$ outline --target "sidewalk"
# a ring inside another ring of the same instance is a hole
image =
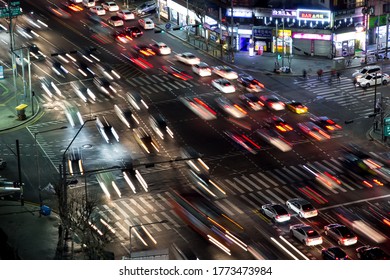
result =
[[[39,216],[39,205],[27,203],[21,206],[20,202],[0,200],[0,260],[14,260],[18,259],[25,260],[54,260],[58,241],[58,228],[60,221],[58,215],[52,212],[50,216]]]

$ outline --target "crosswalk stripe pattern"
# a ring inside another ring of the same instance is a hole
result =
[[[329,101],[333,101],[339,104],[340,106],[345,107],[352,111],[360,117],[365,117],[372,114],[372,106],[375,89],[374,87],[364,89],[354,85],[351,78],[341,76],[339,81],[334,81],[329,85],[327,77],[323,77],[319,81],[316,77],[307,79],[296,79],[294,83],[307,90],[315,94],[317,99],[324,99]],[[378,96],[381,94],[377,92]]]

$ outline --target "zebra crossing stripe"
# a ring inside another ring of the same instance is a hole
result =
[[[220,208],[224,210],[228,215],[233,216],[234,214],[233,212],[228,209],[223,205],[221,201],[228,202],[228,200],[224,199],[220,200],[216,200],[215,202],[219,207]]]
[[[276,195],[269,189],[267,189],[266,192],[277,200],[281,203],[282,203],[286,202],[280,198],[280,197]]]
[[[132,202],[133,206],[134,205],[144,213],[142,214],[146,214],[148,213],[136,200],[132,199],[129,200]]]
[[[149,217],[145,216],[141,217],[148,223],[150,223],[150,227],[151,225],[156,231],[160,232],[162,231],[160,227],[156,224],[153,224],[153,222]]]
[[[167,84],[171,87],[172,87],[177,90],[178,89],[180,88],[176,86],[178,85],[176,85],[172,82],[168,82]]]
[[[120,207],[116,202],[112,202],[113,205],[115,209],[119,211],[122,215],[123,216],[126,218],[130,218],[129,214]]]
[[[156,75],[152,75],[153,78],[160,82],[165,82],[161,79],[160,78],[160,77]],[[147,76],[149,78],[150,77],[151,80],[151,77],[149,76]]]
[[[258,178],[253,174],[248,175],[253,178],[255,180],[262,185],[267,188],[270,188],[270,186],[269,186],[264,182]],[[258,190],[259,188],[261,191],[261,187],[259,186]]]
[[[280,194],[282,196],[280,197],[284,199],[283,202],[283,203],[290,198],[286,197],[286,194],[279,188],[274,188],[273,190]]]
[[[240,214],[244,214],[244,212],[230,201],[228,200],[226,200],[226,202],[229,206],[235,210]]]
[[[117,229],[119,228],[123,233],[128,234],[128,229],[126,229],[118,220],[115,224],[116,231],[115,232],[115,236],[119,238],[122,241],[126,240],[125,239],[122,235]]]
[[[292,182],[294,182],[294,180],[288,177],[285,173],[278,169],[275,169],[271,172],[275,172],[279,174],[279,176],[280,176],[284,178],[291,183]],[[278,177],[277,176],[278,180],[282,180]],[[283,183],[286,184],[286,182]]]
[[[254,190],[250,188],[250,187],[240,180],[238,179],[240,178],[235,177],[234,180],[249,191],[251,192]],[[244,176],[241,176],[242,179]]]
[[[154,213],[152,215],[153,219],[154,217],[156,221],[161,221],[165,219],[162,219]],[[161,223],[162,226],[166,228],[165,229],[169,230],[172,228],[166,223]]]
[[[134,79],[126,79],[126,82],[133,86],[133,87],[137,87],[137,85],[138,84],[134,83]]]
[[[323,212],[325,211],[321,211],[320,210],[319,215],[321,215],[325,217],[324,219],[328,221],[331,224],[339,222],[336,220],[338,219],[333,218],[332,216],[327,213]]]
[[[141,197],[138,198],[143,202],[143,205],[147,206],[147,209],[148,207],[151,211],[155,212],[157,210],[152,206],[151,205],[151,204],[147,202],[145,198]]]
[[[141,77],[136,77],[138,78],[133,78],[132,81],[136,83],[137,84],[139,84],[136,86],[143,86],[144,84],[141,80],[140,82]],[[149,84],[149,82],[146,83]]]
[[[302,179],[298,176],[292,172],[286,167],[284,167],[283,170],[290,175],[290,176],[295,178],[295,180],[301,181]]]
[[[188,88],[186,86],[182,84],[177,81],[174,81],[174,83],[175,83],[182,88]]]
[[[311,179],[311,177],[310,177],[306,174],[300,170],[296,167],[294,166],[290,166],[290,168],[294,170],[294,171],[298,173],[307,179]]]
[[[320,183],[316,184],[313,182],[308,182],[308,186],[309,184],[312,188],[316,188],[317,190],[321,190],[321,192],[327,196],[330,196],[331,194],[331,193],[327,191],[330,191],[335,194],[339,194],[338,193],[334,188],[330,187],[325,187],[319,184]]]
[[[245,193],[242,189],[237,186],[237,184],[234,184],[236,183],[230,181],[229,179],[225,179],[225,183],[226,182],[232,187],[237,190],[241,193]],[[235,177],[233,180],[236,179]]]
[[[110,207],[105,204],[101,205],[104,207],[106,212],[110,213],[110,215],[111,215],[117,220],[121,220],[121,216],[120,218],[114,211],[110,209]]]
[[[161,216],[162,215],[176,227],[180,227],[180,225],[168,215],[167,214],[166,212],[161,212]],[[175,216],[176,216],[176,212],[175,214],[174,210],[170,210],[171,213]]]
[[[253,208],[257,209],[262,208],[258,205],[257,205],[248,198],[246,196],[242,195],[240,197],[244,200],[251,205],[252,205]],[[257,199],[255,195],[253,194],[255,193],[250,193],[249,196],[254,197],[252,198]],[[260,205],[264,204],[260,202]]]
[[[106,222],[110,222],[111,220],[100,208],[98,212],[98,213]]]
[[[251,180],[247,177],[246,176],[242,176],[241,178],[248,182],[250,184],[254,187],[259,190],[261,190],[261,188]],[[252,188],[251,191],[253,191]]]
[[[152,199],[154,204],[158,206],[160,209],[161,210],[165,210],[165,207],[160,204],[156,199],[153,199],[155,198],[151,196],[150,198]]]
[[[363,189],[365,187],[358,185],[360,184],[356,184],[347,177],[341,174],[340,177],[342,180],[343,185],[352,190],[356,190],[350,185],[352,185],[357,188],[359,189]],[[346,183],[347,180],[349,184]]]
[[[330,166],[332,166],[332,168],[339,172],[341,172],[343,171],[339,168],[335,166],[337,165],[341,167],[342,167],[341,165],[336,159],[332,158],[330,159],[334,164],[329,163]]]
[[[274,177],[272,178],[275,179],[277,182],[278,180],[280,184],[286,184],[286,182],[280,178],[276,176],[276,175],[272,173],[274,171],[272,170],[273,171],[271,171],[269,170],[265,172],[269,175],[268,176]],[[277,185],[279,184],[275,185],[275,186],[279,186]],[[275,172],[277,170],[276,168]]]
[[[258,202],[259,202],[260,205],[267,204],[266,202],[261,200],[255,193],[250,193],[249,196],[256,200]],[[256,208],[259,208],[259,206],[252,203],[251,201],[252,205],[255,205]]]
[[[189,87],[193,87],[193,85],[191,83],[184,81],[181,82],[183,83]]]
[[[264,174],[260,172],[256,173],[265,179],[265,180],[269,182],[275,186],[278,186],[278,184],[274,181],[268,177]]]
[[[300,194],[298,194],[293,191],[291,187],[287,186],[282,186],[282,189],[283,187],[285,193],[289,193],[291,195],[290,198],[299,197],[302,195]]]
[[[225,184],[221,181],[216,180],[217,185],[218,185],[223,189],[227,189],[229,193],[233,194],[231,195],[235,195],[238,194],[234,191],[232,189],[228,184]]]
[[[120,201],[121,204],[129,210],[132,214],[132,215],[137,216],[138,216],[138,213],[131,208],[125,201]]]

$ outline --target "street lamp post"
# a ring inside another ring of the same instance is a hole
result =
[[[151,225],[155,224],[159,224],[168,223],[168,220],[164,220],[160,221],[154,222],[149,223],[139,224],[129,226],[129,255],[131,260],[132,241],[131,234],[131,230],[134,228],[136,228]]]
[[[40,166],[40,162],[38,152],[38,146],[37,135],[40,134],[44,133],[58,130],[65,129],[68,127],[66,126],[56,128],[42,131],[39,131],[34,133],[34,137],[36,160],[37,171],[38,179],[38,184],[39,198],[40,206],[42,206],[42,201],[41,192],[42,188],[41,185]]]

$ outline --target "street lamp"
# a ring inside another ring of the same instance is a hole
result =
[[[58,130],[66,129],[67,127],[68,126],[63,126],[61,127],[55,128],[47,130],[35,132],[34,135],[35,148],[36,158],[36,164],[37,168],[38,182],[39,198],[40,206],[42,206],[42,202],[41,191],[42,187],[41,186],[40,165],[40,162],[38,154],[38,146],[37,135],[40,134]]]
[[[129,251],[130,258],[131,260],[132,241],[131,234],[131,230],[134,228],[142,227],[155,224],[159,224],[168,223],[168,220],[160,220],[162,221],[153,222],[149,223],[139,224],[129,226],[129,248],[130,246]]]

